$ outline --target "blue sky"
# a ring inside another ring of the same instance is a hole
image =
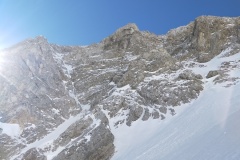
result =
[[[187,24],[192,21],[197,17],[202,15],[228,16],[233,17],[240,16],[240,0],[155,0],[121,0],[117,1],[111,0],[0,0],[0,48],[4,48],[28,38],[32,38],[39,35],[42,35],[46,37],[50,43],[55,43],[63,45],[86,45],[99,42],[100,41],[111,34],[120,27],[124,26],[128,23],[136,23],[140,30],[147,30],[156,34],[164,34],[169,30]]]

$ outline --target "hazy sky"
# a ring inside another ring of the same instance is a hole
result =
[[[128,23],[136,23],[141,30],[146,30],[158,34],[164,34],[170,29],[187,24],[192,21],[197,17],[201,15],[230,16],[240,16],[240,0],[117,0],[35,0],[0,0],[0,48],[6,47],[28,38],[32,38],[39,35],[45,36],[49,42],[66,45],[85,45],[95,43],[100,41],[111,34],[120,27],[124,26]]]

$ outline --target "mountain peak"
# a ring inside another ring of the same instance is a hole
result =
[[[140,31],[139,30],[136,24],[134,23],[130,23],[120,28],[116,31],[116,33],[123,32],[127,30],[131,32],[132,33],[136,31]]]
[[[127,35],[131,35],[135,32],[138,32],[139,30],[136,24],[132,23],[130,23],[126,25],[118,29],[116,29],[118,30],[109,37],[121,38]]]
[[[129,40],[132,36],[134,34],[139,32],[139,30],[136,24],[132,23],[130,23],[120,28],[114,33],[108,37],[103,40],[102,42],[104,46],[104,49],[114,49],[112,48],[119,49],[126,49],[129,44]]]
[[[42,43],[47,43],[45,42],[49,43],[48,42],[47,38],[41,35],[37,36],[33,38],[28,40],[29,42]]]

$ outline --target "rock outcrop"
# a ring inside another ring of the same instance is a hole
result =
[[[168,32],[165,39],[165,46],[170,54],[182,59],[189,58],[197,58],[198,62],[206,62],[208,61],[217,55],[222,51],[230,46],[235,49],[232,50],[232,54],[239,52],[239,36],[240,28],[239,30],[240,22],[240,18],[217,17],[211,16],[200,16],[195,21],[190,23],[189,25],[177,28]]]

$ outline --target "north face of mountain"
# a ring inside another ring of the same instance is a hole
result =
[[[209,70],[208,76],[197,71],[194,67],[205,68],[207,63],[218,56],[227,57],[240,53],[240,18],[233,18],[206,16],[201,16],[186,26],[171,30],[165,35],[155,35],[151,33],[139,30],[135,24],[129,24],[119,29],[114,33],[97,44],[84,47],[78,46],[62,46],[48,43],[44,37],[38,37],[24,41],[8,49],[1,51],[0,64],[0,159],[22,159],[41,160],[50,159],[59,160],[68,159],[72,160],[79,159],[110,159],[116,151],[113,130],[123,125],[131,126],[135,121],[146,121],[150,119],[164,120],[177,114],[175,108],[179,106],[196,100],[203,90],[207,78],[212,78],[215,83],[229,82],[229,87],[238,82],[238,77],[231,77],[230,70],[239,64],[228,61],[223,62],[218,70]]]

